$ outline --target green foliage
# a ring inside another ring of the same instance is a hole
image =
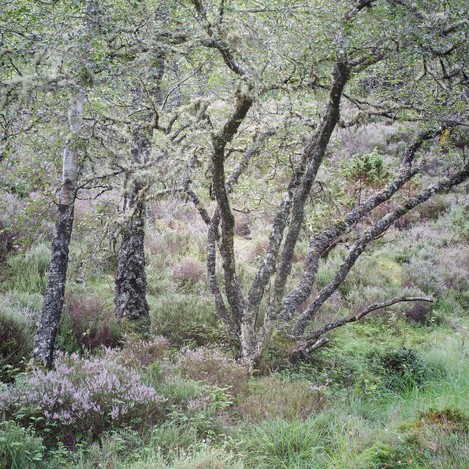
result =
[[[469,206],[455,206],[451,211],[450,215],[451,219],[451,227],[454,232],[458,237],[459,241],[469,241]]]
[[[219,343],[225,340],[225,334],[219,319],[215,313],[213,304],[211,299],[191,294],[184,295],[184,294],[167,293],[156,297],[149,296],[150,312],[153,331],[155,335],[162,335],[170,340],[173,345],[203,345],[211,343]]]
[[[0,381],[8,382],[12,380],[16,374],[24,369],[25,365],[29,359],[33,343],[33,331],[31,326],[23,316],[9,312],[2,312],[0,315]]]
[[[29,431],[21,427],[18,423],[11,421],[0,422],[0,469],[19,469],[48,467],[42,463],[45,451],[42,439],[36,436]]]
[[[385,468],[390,469],[395,469],[403,466],[403,457],[396,449],[389,445],[384,443],[375,443],[375,444],[361,453],[358,459],[364,468],[371,469],[381,469]]]
[[[24,292],[35,293],[44,293],[47,281],[46,274],[48,272],[50,263],[50,247],[45,244],[38,244],[33,247],[25,254],[19,253],[9,257],[7,260],[9,280],[9,288]]]
[[[263,468],[295,468],[308,467],[308,462],[312,460],[321,443],[314,419],[288,421],[280,419],[271,419],[249,429],[241,436],[239,444],[241,449],[246,453],[248,462],[254,467]]]
[[[369,358],[372,363],[377,366],[377,370],[383,374],[384,378],[384,385],[394,390],[404,389],[409,386],[418,385],[428,378],[429,372],[419,354],[414,350],[403,348],[395,350],[381,351],[377,352],[375,351],[369,354]]]
[[[390,170],[383,157],[376,148],[370,153],[355,157],[343,165],[342,172],[343,175],[348,182],[362,186],[376,187],[385,183],[390,176]]]

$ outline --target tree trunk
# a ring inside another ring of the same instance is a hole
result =
[[[144,247],[145,205],[144,201],[135,201],[135,193],[128,203],[134,211],[123,230],[123,236],[118,255],[118,266],[115,278],[115,297],[116,315],[131,331],[148,334],[150,326],[149,307],[146,298],[146,281]]]
[[[122,240],[118,255],[118,265],[115,277],[115,314],[129,332],[134,332],[145,335],[150,332],[149,306],[146,297],[146,280],[144,247],[146,204],[144,199],[145,187],[134,177],[127,181],[127,186],[124,198],[124,212],[125,218],[122,230]],[[146,161],[151,150],[151,140],[135,131],[132,152],[133,161],[137,163]]]
[[[69,248],[73,225],[78,172],[78,157],[76,148],[78,136],[82,123],[83,107],[86,96],[84,89],[80,89],[72,101],[69,113],[69,122],[70,134],[64,150],[63,161],[63,172],[62,185],[60,191],[57,218],[51,250],[51,263],[48,275],[41,316],[36,335],[32,358],[46,367],[52,367],[54,346],[63,306],[64,296],[69,255]]]

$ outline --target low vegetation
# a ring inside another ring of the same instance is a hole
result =
[[[390,468],[467,467],[469,456],[469,318],[467,314],[469,278],[468,248],[454,232],[452,212],[443,212],[438,218],[417,221],[404,231],[389,233],[400,237],[390,245],[385,237],[359,264],[356,271],[322,314],[331,319],[351,307],[361,309],[360,301],[403,289],[435,295],[434,304],[397,304],[360,322],[334,331],[329,345],[311,354],[310,358],[292,363],[287,339],[277,334],[263,369],[249,378],[248,367],[233,354],[236,349],[223,332],[209,300],[203,300],[203,281],[196,291],[193,283],[183,283],[176,273],[181,265],[193,266],[183,235],[173,246],[176,257],[181,249],[181,264],[158,275],[157,284],[173,287],[174,295],[161,294],[157,287],[149,296],[154,334],[163,334],[147,340],[125,335],[109,314],[111,293],[103,275],[101,284],[90,275],[87,285],[77,284],[68,291],[58,341],[59,352],[54,370],[48,371],[27,367],[41,299],[41,278],[26,289],[19,287],[38,274],[36,255],[13,254],[5,260],[9,274],[0,297],[2,307],[1,376],[0,406],[4,419],[0,429],[0,468],[90,468],[94,467],[125,468]],[[148,278],[156,278],[159,263],[148,248]],[[323,259],[319,275],[327,280],[327,267],[335,258]],[[428,265],[433,266],[426,276],[421,275]],[[258,242],[254,231],[252,245]],[[14,267],[23,261],[21,271]]]

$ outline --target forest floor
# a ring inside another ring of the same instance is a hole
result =
[[[125,335],[112,316],[114,258],[109,251],[96,253],[86,207],[78,211],[66,302],[57,342],[59,350],[56,369],[47,373],[29,368],[27,362],[43,291],[48,262],[47,232],[25,251],[12,252],[5,258],[0,292],[2,369],[0,403],[5,419],[0,425],[0,468],[336,468],[469,468],[469,257],[468,234],[461,214],[467,197],[463,190],[421,207],[400,229],[394,228],[362,257],[351,276],[329,303],[317,321],[332,319],[374,301],[391,298],[403,291],[431,296],[436,300],[429,306],[419,304],[397,305],[331,333],[329,345],[313,353],[308,361],[292,363],[288,360],[288,341],[278,333],[263,369],[250,378],[244,365],[234,359],[234,348],[223,332],[205,285],[203,228],[182,202],[163,202],[153,206],[154,222],[147,227],[148,297],[151,309],[153,339],[145,342]],[[238,235],[237,244],[245,277],[252,276],[257,254],[264,248],[266,236],[259,227],[248,236]],[[346,250],[346,245],[321,262],[318,285],[325,284]]]

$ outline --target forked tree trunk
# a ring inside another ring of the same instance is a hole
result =
[[[72,101],[69,112],[69,124],[70,132],[63,155],[63,170],[62,185],[60,190],[56,224],[51,250],[51,261],[40,320],[37,330],[33,352],[33,360],[47,367],[51,367],[56,336],[61,316],[63,305],[69,256],[69,248],[73,225],[78,173],[78,165],[77,142],[82,123],[83,108],[87,93],[81,88]]]

